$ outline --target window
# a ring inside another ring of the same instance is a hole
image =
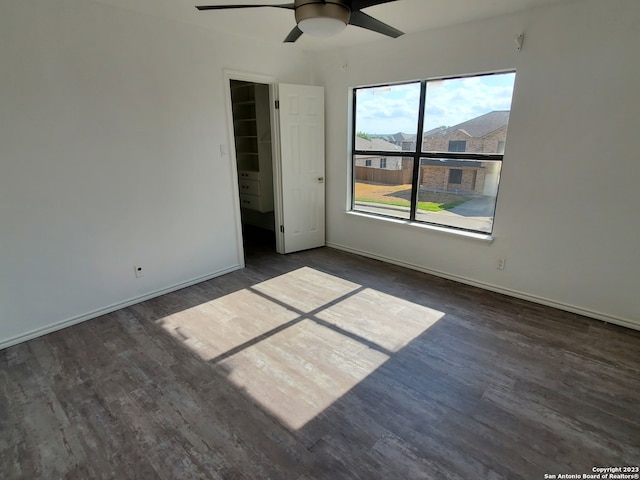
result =
[[[400,132],[407,141],[403,141],[401,149],[386,148],[384,141],[377,142],[375,150],[357,150],[354,136],[352,143],[353,178],[352,207],[354,211],[482,233],[491,233],[505,145],[515,77],[515,72],[509,72],[355,88],[353,92],[353,132],[362,132],[372,137],[383,137],[391,132]],[[373,176],[357,166],[362,164],[362,158],[380,156],[380,167],[385,168],[389,158],[398,169],[386,171],[384,175]]]
[[[387,159],[385,158],[381,158],[380,161],[380,168],[382,169],[386,169],[387,167]]]
[[[466,141],[464,140],[450,140],[448,146],[448,151],[451,152],[465,152],[466,150]]]
[[[372,161],[371,159],[367,159],[366,161],[365,159],[365,166],[367,167],[371,167],[372,165]]]
[[[462,182],[462,178],[463,170],[461,169],[453,169],[449,170],[449,179],[448,183],[451,184],[461,184]]]

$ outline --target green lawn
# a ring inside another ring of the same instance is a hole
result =
[[[446,203],[422,202],[418,201],[418,208],[419,210],[435,212],[451,209],[466,202],[466,200],[459,200],[454,202]],[[410,202],[403,200],[386,200],[363,198],[356,198],[356,201],[396,206],[403,207],[410,207]]]
[[[406,190],[406,186],[386,187],[384,191],[380,191],[380,186],[376,186],[376,191],[368,191],[370,188],[356,188],[356,201],[370,203],[410,208],[410,190]],[[464,196],[451,193],[441,192],[430,192],[420,190],[418,197],[418,209],[424,211],[436,212],[451,209],[466,202],[469,198]]]

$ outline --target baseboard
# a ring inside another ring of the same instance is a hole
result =
[[[147,300],[191,286],[232,272],[242,268],[241,264],[230,267],[201,277],[196,278],[136,297],[102,308],[49,325],[12,338],[0,341],[0,350],[7,348],[12,346],[68,327],[127,307]]]
[[[326,246],[332,248],[385,262],[465,284],[513,297],[529,301],[573,313],[636,330],[640,330],[640,323],[619,317],[564,303],[519,291],[510,289],[452,274],[432,269],[409,263],[389,257],[331,242],[327,242]]]

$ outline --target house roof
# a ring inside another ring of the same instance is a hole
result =
[[[453,126],[444,128],[440,127],[430,130],[424,133],[424,137],[445,137],[451,135],[457,131],[461,131],[471,137],[480,138],[485,136],[507,125],[509,120],[510,111],[493,111],[488,113]]]
[[[415,141],[417,135],[413,134],[407,134],[402,132],[398,132],[398,133],[386,135],[379,135],[374,138],[379,138],[385,140],[389,142],[398,142]]]
[[[367,151],[401,151],[400,147],[380,138],[371,138],[370,140],[357,136],[356,137],[356,150]]]

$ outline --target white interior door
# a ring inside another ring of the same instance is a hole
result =
[[[284,254],[317,247],[325,246],[325,188],[324,183],[325,171],[324,134],[324,87],[283,84],[278,84],[279,111],[278,109],[280,137],[280,162],[282,213],[281,223],[284,229]]]

